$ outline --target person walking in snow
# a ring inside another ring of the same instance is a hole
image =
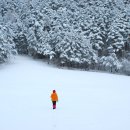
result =
[[[52,95],[51,93],[51,97],[53,108],[54,109],[56,109],[56,103],[58,100],[58,96],[55,90],[54,89]]]

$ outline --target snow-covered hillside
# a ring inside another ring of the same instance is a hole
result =
[[[0,0],[0,63],[4,63],[11,57],[16,54],[26,54],[30,56],[45,59],[45,58],[57,65],[76,68],[98,70],[110,72],[119,73],[130,75],[130,10],[130,0]]]
[[[124,76],[99,73],[79,71],[69,70],[60,69],[52,67],[40,61],[35,61],[28,57],[24,57],[18,56],[11,65],[7,65],[0,70],[0,130],[130,130],[130,84],[129,86],[130,77]],[[52,109],[52,105],[50,99],[50,94],[53,89],[56,89],[59,96],[59,101],[57,105],[57,109],[55,110]]]

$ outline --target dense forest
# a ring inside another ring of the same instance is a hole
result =
[[[0,0],[0,63],[8,62],[8,59],[18,54],[24,54],[29,55],[35,58],[39,58],[47,61],[58,66],[67,67],[78,68],[86,70],[99,70],[111,72],[116,73],[122,73],[130,75],[130,0]]]

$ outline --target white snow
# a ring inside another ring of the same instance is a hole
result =
[[[60,69],[47,64],[41,61],[35,61],[28,57],[19,56],[13,61],[15,62],[0,68],[0,130],[130,130],[130,77],[124,76],[101,73],[81,71]],[[53,111],[50,96],[52,89],[56,89],[59,96],[59,101],[57,104],[57,109]]]

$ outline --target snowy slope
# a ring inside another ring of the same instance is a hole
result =
[[[58,69],[50,66],[40,61],[35,61],[28,57],[24,57],[18,56],[11,65],[7,65],[0,69],[0,130],[130,130],[130,77],[109,74],[89,72],[68,70]],[[50,96],[52,89],[56,89],[59,96],[59,101],[56,110],[53,110],[51,106]]]

